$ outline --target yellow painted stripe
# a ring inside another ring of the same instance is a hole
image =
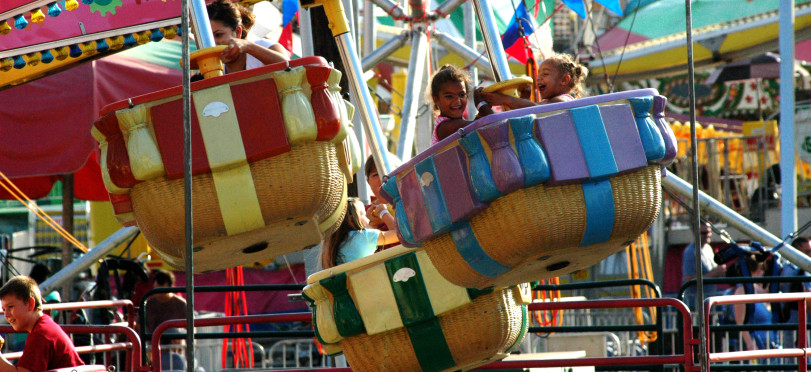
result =
[[[265,226],[245,152],[229,85],[219,85],[211,88],[193,92],[195,108],[212,174],[221,213],[227,233],[230,236]]]
[[[308,297],[314,300],[316,315],[315,313],[316,325],[321,339],[328,343],[336,343],[343,339],[338,332],[332,309],[332,302],[328,293],[320,284],[316,283],[305,287],[303,291]]]
[[[433,264],[425,251],[418,251],[417,256],[421,273],[423,277],[434,314],[438,315],[467,304],[471,302],[466,289],[451,283],[441,276]]]
[[[371,335],[402,327],[403,325],[394,294],[391,288],[385,265],[381,263],[360,272],[351,274],[349,278],[351,292],[368,334]]]
[[[343,181],[342,186],[342,196],[338,206],[325,220],[319,223],[319,231],[323,233],[323,232],[327,230],[334,224],[338,221],[342,215],[345,206],[347,202],[347,183]]]

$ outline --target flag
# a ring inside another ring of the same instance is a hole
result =
[[[286,26],[282,28],[282,32],[277,42],[290,52],[291,56],[293,53],[293,42],[292,37],[293,33],[292,30],[293,24],[289,21]]]
[[[524,1],[522,0],[516,9],[515,13],[502,36],[502,44],[506,54],[515,58],[525,64],[529,53],[524,46],[527,36],[532,35],[536,28],[533,20],[528,13]]]
[[[587,19],[586,9],[583,0],[562,0],[564,4],[577,14],[580,18]],[[623,12],[619,2],[619,0],[594,0],[609,10],[619,16],[623,16]]]
[[[299,4],[298,0],[283,0],[282,5],[282,27],[287,27],[290,22],[295,16],[298,11]]]
[[[587,18],[585,4],[584,6],[583,0],[562,0],[565,5],[577,14],[580,18],[585,19]]]

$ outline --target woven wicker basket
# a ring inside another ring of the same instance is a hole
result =
[[[525,285],[479,291],[466,289],[455,285],[442,278],[425,252],[400,246],[310,275],[303,293],[313,307],[314,327],[327,352],[333,354],[342,350],[354,371],[403,371],[467,369],[506,357],[522,340],[527,330],[528,320],[526,305],[530,302],[529,287]]]
[[[321,238],[335,231],[340,224],[345,210],[345,182],[336,157],[336,145],[326,141],[318,141],[292,147],[289,152],[249,164],[266,227],[228,237],[221,215],[211,174],[193,176],[194,265],[196,273],[241,265],[293,252],[319,243]],[[169,180],[165,177],[140,182],[132,188],[131,194],[135,216],[143,233],[165,261],[182,269],[185,255],[183,179]],[[319,226],[331,217],[333,221],[329,227]]]
[[[471,226],[482,247],[487,254],[510,270],[494,279],[486,277],[474,271],[461,256],[448,233],[421,243],[440,273],[452,283],[469,288],[484,288],[494,286],[503,286],[531,280],[539,280],[586,268],[623,248],[634,240],[651,225],[659,213],[661,202],[661,166],[652,165],[632,173],[614,177],[610,180],[616,209],[612,235],[607,242],[586,246],[579,246],[586,227],[586,210],[581,185],[547,187],[543,185],[518,190],[494,201],[485,211],[471,219]]]
[[[522,310],[514,288],[498,290],[477,298],[469,305],[439,316],[439,320],[448,345],[457,365],[446,370],[470,369],[506,357],[505,351],[513,345],[517,345],[523,339],[522,324],[526,325],[526,312]],[[417,371],[421,369],[406,329],[400,328],[383,334],[352,336],[341,341],[341,346],[349,364],[354,371]]]

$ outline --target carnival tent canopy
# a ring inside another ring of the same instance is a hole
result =
[[[22,85],[0,92],[0,154],[0,170],[31,198],[45,197],[61,175],[75,172],[75,195],[77,199],[94,200],[108,200],[107,192],[103,185],[96,153],[97,145],[89,131],[100,110],[105,105],[131,97],[179,85],[182,80],[178,62],[181,57],[181,44],[173,40],[154,43],[150,43],[104,58]],[[0,199],[11,199],[10,194],[0,187]]]
[[[681,0],[631,1],[626,8],[626,15],[617,25],[598,37],[593,47],[594,54],[589,64],[592,81],[604,81],[606,72],[615,80],[636,80],[686,72],[687,54],[685,24],[685,2]],[[738,0],[704,0],[691,2],[692,13],[694,60],[696,67],[708,67],[753,57],[777,49],[778,31],[778,10],[779,0],[742,1]],[[811,38],[811,0],[795,0],[794,38],[798,43]]]

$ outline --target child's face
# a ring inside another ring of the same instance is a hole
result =
[[[467,94],[465,84],[462,82],[446,82],[440,86],[439,91],[433,97],[434,102],[439,109],[440,113],[444,116],[454,119],[462,118],[467,106]]]
[[[549,60],[545,60],[540,66],[538,71],[538,87],[540,94],[543,99],[550,99],[560,95],[569,93],[570,89],[568,86],[571,78],[568,74],[563,74],[555,63]]]
[[[380,188],[382,184],[382,181],[379,176],[377,170],[372,170],[366,179],[369,186],[371,190],[378,202],[381,200],[379,193]]]
[[[28,301],[24,301],[20,299],[15,295],[8,295],[0,299],[5,315],[6,319],[15,331],[29,331],[33,328],[34,316],[34,299],[28,299]]]
[[[364,228],[369,226],[369,219],[366,215],[365,211],[365,207],[361,201],[358,200],[353,203],[355,203],[355,207],[362,225]]]

